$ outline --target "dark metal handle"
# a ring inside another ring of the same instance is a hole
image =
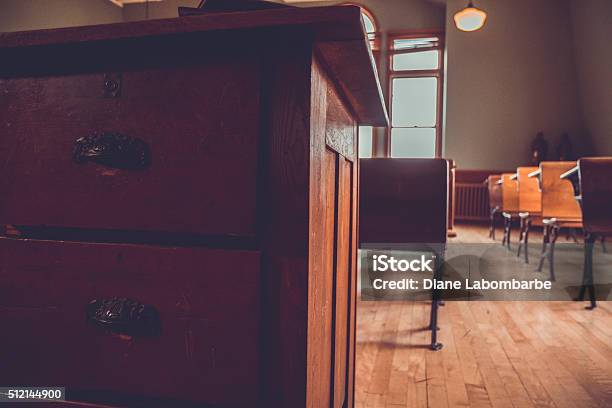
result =
[[[86,313],[87,321],[92,324],[114,333],[135,336],[154,336],[159,334],[161,330],[161,325],[158,311],[152,306],[145,305],[135,300],[127,298],[118,298],[114,297],[109,299],[99,299],[91,301],[86,308]]]
[[[76,139],[73,157],[74,161],[80,164],[88,162],[92,162],[113,168],[131,170],[141,170],[147,168],[151,163],[151,156],[149,146],[141,139],[128,136],[117,133],[102,133]]]

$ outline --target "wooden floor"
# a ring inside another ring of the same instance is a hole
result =
[[[585,311],[581,302],[470,302],[448,301],[440,310],[439,339],[445,345],[442,350],[435,352],[428,350],[429,334],[425,329],[429,315],[429,305],[425,303],[405,302],[358,302],[356,402],[357,407],[574,407],[612,407],[612,302],[601,302],[595,311]],[[486,231],[480,227],[458,227],[458,240],[473,242],[487,242]]]

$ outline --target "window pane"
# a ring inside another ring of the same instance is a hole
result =
[[[435,46],[437,46],[439,41],[438,37],[428,37],[426,38],[419,38],[399,39],[393,40],[393,49],[398,50],[412,49],[421,48],[429,48]]]
[[[373,130],[371,126],[359,126],[359,158],[368,158],[372,157],[372,140]]]
[[[395,158],[435,158],[436,137],[434,128],[395,128],[391,130],[391,156]]]
[[[366,13],[362,13],[362,15],[364,22],[365,29],[367,33],[374,33],[376,30],[373,22],[370,18]]]
[[[414,52],[406,54],[393,55],[393,70],[417,70],[438,69],[439,65],[439,50],[431,50],[433,51]]]
[[[394,78],[392,86],[392,127],[431,127],[436,126],[437,96],[437,78],[433,77],[426,77],[422,78]]]

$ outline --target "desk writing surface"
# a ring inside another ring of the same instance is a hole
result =
[[[45,66],[65,68],[61,60],[70,60],[71,69],[78,69],[79,65],[96,66],[100,69],[131,54],[152,52],[161,43],[187,47],[195,53],[206,53],[209,48],[239,49],[246,39],[258,38],[253,42],[267,53],[273,53],[277,48],[275,42],[289,42],[293,37],[298,44],[309,43],[349,102],[359,124],[387,127],[388,119],[377,71],[362,22],[360,8],[355,6],[338,6],[334,7],[292,8],[239,12],[217,13],[183,17],[101,25],[4,33],[0,33],[0,78],[13,76],[28,71],[45,71]]]

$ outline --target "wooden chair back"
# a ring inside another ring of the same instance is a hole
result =
[[[518,185],[517,180],[510,179],[516,173],[503,173],[502,176],[502,211],[507,212],[517,212],[519,209]]]
[[[574,196],[574,191],[571,182],[559,177],[564,173],[576,166],[576,162],[572,161],[558,161],[554,162],[540,162],[540,168],[541,172],[540,176],[540,182],[542,194],[542,218],[556,218],[561,220],[576,221],[581,221],[582,217],[582,213],[579,205]]]
[[[489,209],[491,210],[497,207],[502,210],[502,186],[497,182],[501,179],[501,175],[489,175],[486,182],[488,191],[489,201]]]
[[[541,213],[542,209],[541,194],[537,179],[528,176],[530,173],[536,171],[539,167],[517,167],[517,174],[519,202],[519,211],[537,214]]]
[[[360,160],[360,181],[359,188],[360,194],[359,237],[361,245],[384,243],[398,244],[413,243],[445,243],[447,235],[448,177],[448,162],[443,159],[400,159],[372,158]]]
[[[612,234],[612,157],[599,157],[597,158],[583,158],[578,161],[579,168],[580,186],[582,201],[582,206],[583,222],[584,228],[587,232],[608,235]]]

